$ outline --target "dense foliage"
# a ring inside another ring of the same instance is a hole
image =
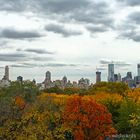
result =
[[[66,105],[64,113],[64,122],[73,130],[74,138],[77,140],[91,140],[89,139],[98,140],[104,140],[104,138],[111,135],[116,134],[116,130],[112,127],[112,116],[104,105],[99,104],[95,102],[95,101],[92,97],[88,97],[72,96],[73,97],[69,97],[69,98]]]
[[[28,81],[23,83],[13,82],[10,87],[0,89],[0,140],[41,140],[103,140],[107,137],[111,137],[115,134],[125,134],[132,135],[136,136],[128,139],[139,140],[140,138],[139,131],[140,133],[140,89],[129,89],[126,84],[118,83],[108,83],[104,82],[96,84],[89,88],[89,90],[85,90],[76,88],[69,88],[62,90],[58,90],[58,87],[47,90],[54,93],[39,92],[38,87],[33,83]]]

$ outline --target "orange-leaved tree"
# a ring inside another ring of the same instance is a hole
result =
[[[15,103],[20,109],[24,109],[26,104],[24,100],[21,96],[16,96],[15,99]]]
[[[116,130],[112,127],[112,117],[111,115],[105,106],[97,103],[95,101],[92,97],[88,98],[83,97],[75,95],[70,97],[69,98],[67,101],[63,117],[65,126],[71,128],[73,132],[74,138],[74,139],[79,140],[92,140],[90,139],[97,140],[105,140],[103,139],[107,136],[110,136],[114,134],[116,134]]]

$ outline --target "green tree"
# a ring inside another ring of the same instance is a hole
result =
[[[119,82],[100,82],[98,83],[97,83],[90,87],[87,93],[87,94],[92,95],[98,93],[106,92],[107,93],[117,93],[124,96],[126,91],[129,89],[127,84]]]
[[[118,124],[117,122],[116,126],[118,130],[120,132],[118,133],[129,134],[131,133],[133,128],[131,124],[130,126],[130,121],[132,113],[133,114],[137,114],[138,108],[138,106],[131,100],[127,99],[123,101],[119,110]]]

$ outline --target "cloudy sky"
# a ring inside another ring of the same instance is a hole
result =
[[[44,80],[45,72],[49,70],[52,72],[52,79],[59,79],[66,75],[71,80],[77,80],[82,77],[89,78],[93,83],[95,80],[95,76],[96,68],[102,72],[102,79],[107,80],[107,64],[111,62],[115,62],[115,73],[119,72],[124,76],[127,71],[132,71],[134,76],[137,74],[136,67],[137,63],[140,63],[140,0],[0,0],[0,73],[0,79],[2,78],[4,71],[3,67],[8,64],[10,68],[10,79],[15,80],[17,76],[21,75],[26,79],[31,79],[35,78],[37,82],[41,82]]]

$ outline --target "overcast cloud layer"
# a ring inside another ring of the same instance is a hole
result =
[[[87,77],[91,79],[91,81],[95,81],[95,71],[98,70],[102,72],[103,80],[107,80],[107,67],[108,63],[113,62],[115,63],[115,72],[124,75],[128,71],[132,71],[134,75],[137,75],[136,70],[136,66],[140,61],[139,53],[140,51],[140,0],[0,0],[0,41],[0,75],[3,74],[2,66],[9,65],[11,70],[11,79],[16,79],[17,76],[22,75],[27,79],[36,78],[38,82],[43,81],[46,70],[51,70],[54,79],[60,78],[64,75],[68,76],[69,79],[76,80],[82,77]],[[32,73],[29,69],[32,69]]]

